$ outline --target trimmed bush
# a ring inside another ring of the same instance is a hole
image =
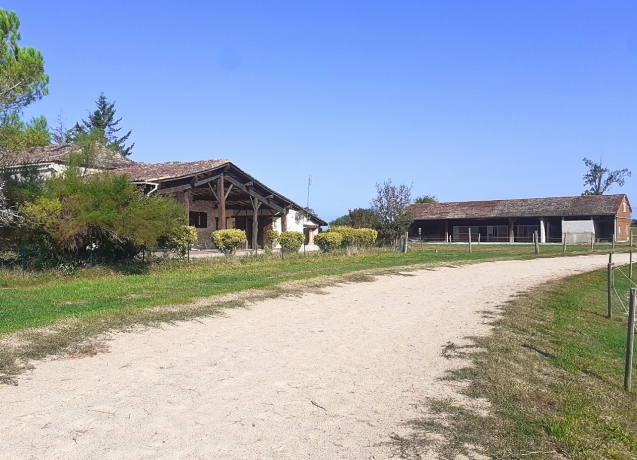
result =
[[[271,241],[271,245],[274,246],[278,243],[280,235],[276,230],[267,230],[266,233],[266,237]]]
[[[300,232],[286,231],[288,232],[283,232],[279,235],[279,239],[278,241],[281,246],[283,250],[290,252],[297,252],[301,247],[305,239],[305,235]]]
[[[338,249],[342,246],[342,242],[343,238],[341,234],[337,232],[324,232],[326,233],[321,233],[314,237],[314,241],[317,246],[324,252],[329,252]]]
[[[376,241],[378,234],[376,230],[365,228],[356,229],[354,228],[343,226],[335,226],[329,228],[327,233],[339,233],[342,237],[341,247],[346,247],[350,246],[367,247],[372,246]]]
[[[212,233],[212,240],[219,250],[220,250],[225,254],[233,254],[239,246],[247,241],[246,235],[245,231],[238,229],[228,229],[226,230],[219,230]]]
[[[368,228],[359,228],[361,229],[356,229],[358,234],[358,245],[361,246],[369,247],[375,244],[378,236],[378,231]]]

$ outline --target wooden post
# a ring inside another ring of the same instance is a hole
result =
[[[595,250],[594,249],[594,235],[595,234],[591,233],[591,251]]]
[[[404,237],[404,245],[403,252],[406,253],[408,252],[408,232],[405,232]]]
[[[189,191],[184,191],[184,196],[185,206],[187,218],[188,220],[190,217],[189,215],[190,211],[190,198],[191,192]]]
[[[613,263],[609,261],[608,265],[607,284],[608,284],[607,291],[607,300],[608,306],[607,304],[608,311],[607,313],[608,319],[612,319],[612,290],[613,278],[612,280],[613,275],[612,270],[613,272]],[[612,253],[611,255],[611,261],[612,259]]]
[[[628,316],[627,337],[626,353],[625,374],[624,385],[625,391],[629,392],[631,391],[632,365],[633,358],[634,338],[635,316],[635,302],[637,290],[631,287],[630,291],[629,312]]]
[[[539,247],[538,231],[535,231],[534,234],[534,238],[535,254],[538,255],[539,255],[540,252]]]
[[[256,257],[258,254],[258,245],[257,241],[258,231],[258,211],[261,205],[257,198],[250,197],[253,209],[252,235],[252,247]]]
[[[470,226],[468,230],[469,248],[469,253],[473,252],[472,251],[472,237],[471,230]]]
[[[632,281],[633,275],[633,248],[631,244],[630,248],[629,263],[629,277]]]
[[[563,254],[567,253],[566,252],[566,233],[564,233],[562,234],[563,246]]]
[[[478,233],[478,241],[479,245],[481,241],[481,235],[482,234]]]
[[[226,199],[224,187],[224,176],[222,173],[217,180],[217,193],[219,201],[220,215],[220,229],[225,230],[227,225],[226,220],[226,208],[225,203]]]

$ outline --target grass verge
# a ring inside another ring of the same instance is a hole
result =
[[[444,353],[470,360],[473,365],[450,373],[449,379],[470,382],[464,394],[471,401],[489,401],[488,413],[480,413],[468,407],[465,401],[428,401],[429,414],[425,419],[411,421],[412,436],[394,439],[396,450],[402,458],[420,458],[419,453],[434,446],[446,458],[454,458],[458,455],[471,456],[478,452],[495,459],[637,459],[637,394],[623,392],[623,382],[627,318],[616,297],[614,319],[606,319],[606,272],[599,271],[571,277],[542,286],[516,298],[503,307],[502,316],[495,321],[493,335],[472,339],[478,351],[470,352],[447,345]],[[617,273],[616,286],[626,304],[630,282]]]

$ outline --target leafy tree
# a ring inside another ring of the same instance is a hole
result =
[[[351,218],[349,214],[346,214],[329,222],[330,227],[331,226],[350,226],[351,224]]]
[[[352,210],[349,210],[350,226],[357,229],[364,228],[376,229],[379,227],[380,217],[371,209],[357,208]]]
[[[47,241],[51,241],[51,250],[61,254],[78,255],[84,253],[89,245],[96,245],[102,254],[109,254],[113,257],[132,257],[142,249],[156,247],[159,239],[167,235],[173,235],[186,221],[185,210],[170,197],[149,197],[131,183],[127,176],[109,172],[85,175],[79,165],[82,160],[72,155],[65,173],[46,179],[42,196],[23,205],[20,210],[35,224],[32,230],[36,236],[43,233],[48,235]]]
[[[422,195],[424,196],[417,197],[414,201],[415,203],[422,204],[438,203],[440,201],[433,195]]]
[[[602,165],[602,161],[601,158],[598,164],[584,157],[583,161],[588,169],[586,173],[583,177],[584,185],[590,187],[582,193],[583,196],[590,195],[603,195],[614,183],[620,186],[623,186],[625,182],[625,178],[631,176],[631,172],[627,169],[618,170],[612,171]]]
[[[129,156],[132,152],[134,143],[129,146],[125,145],[133,131],[130,131],[120,138],[118,134],[121,129],[118,126],[122,118],[116,119],[115,102],[110,103],[102,92],[96,102],[97,107],[95,111],[90,114],[88,120],[82,120],[81,124],[77,122],[72,131],[71,139],[75,140],[79,134],[89,133],[99,137],[101,142],[108,148],[124,156]]]
[[[39,51],[31,47],[21,47],[18,43],[21,38],[19,29],[20,23],[18,16],[14,11],[8,11],[0,8],[0,160],[7,160],[13,152],[26,150],[33,147],[50,144],[45,117],[35,118],[26,123],[20,120],[20,116],[24,108],[33,102],[38,100],[48,93],[49,76],[44,72],[44,59]]]
[[[39,51],[31,47],[20,47],[18,41],[22,38],[19,30],[20,22],[16,12],[0,9],[0,110],[3,115],[10,112],[20,112],[23,108],[47,94],[49,78],[44,71],[44,59]]]
[[[411,204],[411,186],[407,186],[403,184],[397,186],[393,184],[391,179],[381,184],[376,184],[377,192],[377,196],[372,202],[371,210],[378,215],[379,219],[377,227],[380,234],[386,237],[396,239],[407,230],[414,220],[414,216],[405,209]]]
[[[22,121],[16,112],[9,112],[0,122],[0,151],[11,152],[13,153],[26,151],[35,147],[49,145],[51,141],[51,136],[48,127],[46,118],[43,116],[33,118],[28,122]]]

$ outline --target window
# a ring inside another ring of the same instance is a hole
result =
[[[197,212],[189,211],[189,225],[198,228],[207,228],[207,212]]]
[[[626,213],[627,211],[627,207],[626,202],[623,202],[622,204],[623,212]]]

